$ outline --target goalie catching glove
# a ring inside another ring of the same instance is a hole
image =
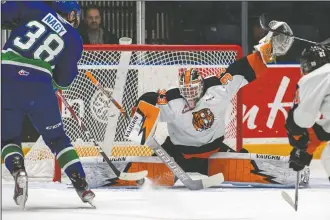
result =
[[[293,44],[294,38],[285,35],[272,32],[269,32],[265,37],[260,40],[258,45],[254,46],[255,50],[259,51],[261,55],[262,59],[265,64],[274,62],[277,56],[281,56],[286,54]],[[285,22],[272,20],[269,24],[269,27],[275,30],[280,30],[285,32],[291,34],[293,33],[291,29],[287,23]]]

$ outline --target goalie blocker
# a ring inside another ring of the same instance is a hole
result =
[[[133,116],[128,126],[124,135],[126,139],[127,138],[135,143],[139,143],[140,145],[144,145],[147,141],[149,137],[153,137],[156,129],[159,116],[160,110],[159,108],[143,101],[140,101],[136,111]]]

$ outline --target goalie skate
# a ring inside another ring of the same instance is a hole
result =
[[[24,210],[26,201],[27,201],[28,197],[28,180],[27,173],[26,173],[22,159],[19,157],[15,157],[13,160],[13,162],[14,170],[12,174],[14,178],[15,184],[14,192],[14,196],[13,198],[16,204],[19,205],[21,210]]]

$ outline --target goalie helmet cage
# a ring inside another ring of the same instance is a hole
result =
[[[204,77],[215,75],[219,76],[221,71],[236,60],[242,57],[242,49],[235,45],[85,45],[83,54],[78,64],[79,74],[68,90],[61,91],[65,97],[95,139],[100,144],[108,156],[151,156],[153,151],[147,146],[137,146],[125,139],[124,134],[128,122],[112,104],[92,83],[85,75],[85,71],[91,71],[94,76],[129,113],[136,101],[143,93],[177,86],[178,74],[185,68],[198,68]],[[226,126],[225,143],[236,150],[240,150],[242,146],[242,110],[241,91],[232,100],[226,115]],[[53,181],[61,181],[61,171],[54,159],[54,155],[50,152],[42,140],[38,140],[26,156],[26,164],[33,163],[32,171],[27,170],[30,177],[38,174],[39,164],[46,164],[43,166],[53,166],[46,169],[42,168],[48,172],[55,169],[55,176],[51,173],[45,173],[41,176],[53,176]],[[83,162],[85,157],[99,156],[98,151],[86,138],[81,130],[64,105],[60,105],[64,124],[66,131]],[[164,140],[168,134],[166,125],[160,123],[156,132],[157,139]],[[47,159],[48,163],[38,161]],[[50,164],[49,159],[53,160]]]

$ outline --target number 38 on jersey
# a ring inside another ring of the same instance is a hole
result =
[[[41,23],[37,21],[31,21],[25,25],[29,28],[24,37],[16,37],[13,42],[14,46],[24,51],[27,50],[34,50],[33,55],[35,59],[40,59],[46,61],[44,62],[49,62],[53,61],[56,56],[63,50],[64,46],[64,41],[59,35],[55,33],[51,33],[47,34],[47,30],[45,26]]]

